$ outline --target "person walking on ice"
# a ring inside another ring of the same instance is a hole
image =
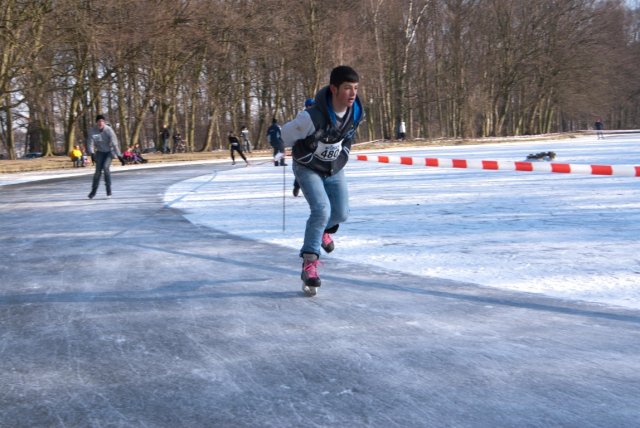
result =
[[[268,128],[267,133],[268,142],[273,147],[274,165],[277,166],[286,166],[284,158],[284,144],[281,135],[281,129],[278,123],[276,118],[272,118],[272,125]]]
[[[595,123],[594,126],[594,127],[596,130],[597,135],[597,139],[604,139],[604,132],[603,134],[604,125],[601,118],[598,118]]]
[[[301,112],[291,121],[283,125],[281,134],[285,147],[292,147],[293,171],[311,211],[306,224],[303,244],[299,254],[302,259],[301,278],[303,282],[302,289],[307,296],[314,296],[321,284],[318,268],[321,249],[328,253],[334,250],[335,246],[331,235],[337,232],[339,225],[347,219],[349,213],[348,188],[344,170],[357,129],[364,116],[364,110],[357,95],[359,80],[357,72],[349,66],[341,65],[331,71],[329,85],[321,89],[315,96],[315,105]]]
[[[249,137],[249,131],[246,126],[242,125],[240,133],[241,134],[243,141],[243,151],[250,153],[252,152],[252,148],[251,143]]]
[[[100,114],[96,116],[96,125],[89,130],[87,145],[87,149],[90,154],[95,156],[95,171],[92,182],[92,187],[88,196],[89,200],[94,198],[98,188],[101,175],[104,171],[104,179],[106,188],[107,198],[110,198],[112,194],[110,168],[113,157],[123,158],[118,143],[117,136],[111,127],[107,124],[104,116]],[[124,160],[121,161],[124,166]]]
[[[229,131],[228,136],[229,146],[230,150],[230,154],[232,161],[232,165],[235,165],[234,151],[238,152],[238,153],[248,166],[249,162],[244,154],[239,141],[233,132],[234,131]]]

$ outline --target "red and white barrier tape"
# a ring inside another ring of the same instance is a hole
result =
[[[416,158],[399,156],[367,155],[357,154],[356,159],[362,161],[371,161],[375,162],[432,167],[477,169],[531,172],[545,172],[575,174],[606,175],[611,176],[627,176],[640,177],[640,166],[624,165],[591,165],[571,164],[547,162],[520,162],[485,160],[447,159],[437,158]]]

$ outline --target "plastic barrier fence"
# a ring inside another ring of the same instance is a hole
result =
[[[355,156],[357,160],[420,166],[447,168],[458,168],[513,171],[532,172],[544,172],[574,174],[582,174],[616,176],[627,176],[640,177],[640,166],[624,165],[588,165],[547,162],[505,161],[452,159],[434,158],[418,158],[398,156],[364,155],[360,154]]]

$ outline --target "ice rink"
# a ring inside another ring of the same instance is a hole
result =
[[[524,427],[572,426],[587,427],[636,427],[640,418],[640,312],[636,309],[547,296],[386,268],[350,256],[348,250],[326,259],[322,272],[323,286],[316,298],[305,298],[299,288],[300,263],[291,247],[188,221],[175,196],[168,204],[168,190],[200,176],[221,177],[229,163],[146,169],[127,168],[114,173],[114,198],[106,200],[103,187],[94,200],[87,200],[90,178],[84,175],[0,186],[0,326],[0,427]]]

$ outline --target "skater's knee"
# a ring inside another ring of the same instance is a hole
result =
[[[331,219],[333,224],[339,224],[345,222],[347,219],[349,214],[349,210],[347,209],[342,209],[340,210],[335,210],[332,213]]]
[[[326,225],[330,218],[330,210],[328,209],[322,209],[318,208],[318,209],[311,210],[310,219],[314,224],[321,225]]]
[[[312,206],[310,210],[311,211],[311,215],[317,217],[322,217],[328,219],[331,213],[331,210],[329,205],[325,204],[317,204],[313,206]]]

